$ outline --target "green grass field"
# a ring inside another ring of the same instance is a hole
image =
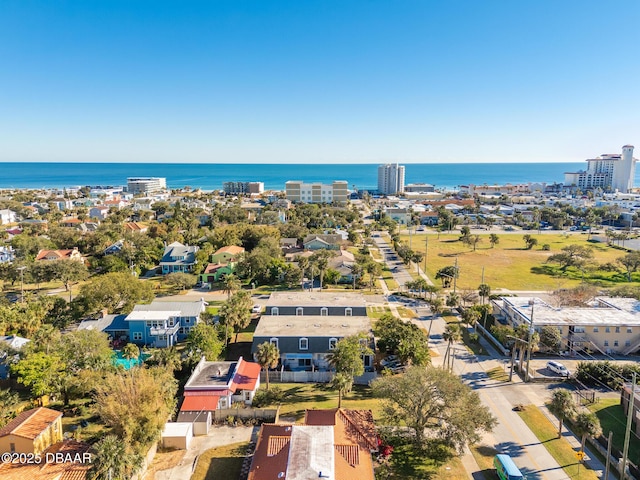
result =
[[[533,405],[527,405],[525,410],[517,413],[547,450],[563,469],[569,478],[579,478],[585,480],[597,480],[598,477],[595,471],[588,469],[587,465],[581,465],[578,461],[576,452],[565,438],[557,438],[557,426],[551,423],[543,413],[538,408]]]
[[[191,478],[193,480],[217,480],[225,478],[239,478],[244,459],[247,454],[248,442],[241,442],[207,450],[198,457],[197,463]]]
[[[545,263],[549,256],[560,252],[563,247],[573,244],[587,245],[593,248],[594,256],[593,264],[615,263],[617,258],[624,256],[625,252],[602,243],[588,242],[587,235],[543,234],[539,235],[532,231],[515,234],[501,234],[496,230],[500,242],[492,249],[489,240],[489,234],[481,235],[482,240],[475,251],[458,240],[461,234],[428,235],[427,260],[427,272],[430,278],[435,279],[436,272],[445,266],[454,265],[457,256],[460,275],[457,284],[458,289],[475,289],[482,281],[482,272],[484,267],[484,281],[494,289],[503,288],[514,290],[546,290],[575,287],[582,282],[583,273],[575,269],[569,269],[563,274],[556,265]],[[584,272],[585,280],[599,283],[604,286],[609,286],[626,280],[623,274],[597,270]],[[528,233],[538,240],[538,245],[530,250],[525,249],[524,233]],[[418,242],[414,236],[412,246],[416,251],[425,253],[424,236]],[[549,244],[550,251],[542,250],[542,244]],[[401,239],[408,243],[408,236],[402,235]]]
[[[609,431],[613,432],[613,446],[622,452],[625,434],[626,418],[619,398],[601,398],[598,402],[588,406],[589,410],[597,415],[600,421],[604,436],[607,436]],[[640,464],[640,439],[636,436],[632,434],[630,437],[629,454],[629,460],[635,464]]]

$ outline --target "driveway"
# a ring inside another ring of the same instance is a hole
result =
[[[185,480],[190,478],[196,465],[197,459],[204,452],[209,449],[240,442],[247,442],[256,437],[260,427],[245,427],[213,426],[208,435],[194,437],[189,448],[178,465],[170,469],[156,472],[155,476],[155,480]]]

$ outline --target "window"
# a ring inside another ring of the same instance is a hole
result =
[[[320,313],[321,316],[328,316],[328,308],[326,307],[322,307]]]
[[[347,307],[346,309],[345,307],[345,316],[352,316],[352,309],[351,307]]]
[[[142,340],[142,333],[140,332],[133,332],[133,340]]]
[[[279,315],[279,308],[277,307],[272,307],[271,310],[271,315],[275,315],[275,316]]]
[[[627,347],[631,346],[631,344],[630,340],[626,340],[625,342],[625,346]]]
[[[11,453],[15,453],[15,443],[10,443],[10,451]]]
[[[618,347],[619,346],[619,342],[620,341],[616,340],[614,342],[614,347]]]
[[[604,341],[604,346],[607,347],[609,346],[609,341],[607,340]]]
[[[585,327],[575,327],[574,332],[577,333],[584,333],[585,331]]]
[[[615,333],[620,333],[620,327],[615,327]]]
[[[189,318],[185,318],[185,324],[187,324],[191,323],[191,319]]]
[[[304,314],[304,310],[303,307],[297,307],[296,310],[296,316],[302,316]]]
[[[175,324],[175,320],[174,318],[170,318],[168,321],[168,325],[169,327],[173,327]]]
[[[270,344],[272,344],[276,346],[278,349],[279,347],[278,342],[278,338],[274,338],[276,337],[270,339]]]
[[[299,349],[302,350],[308,350],[308,338],[300,338],[299,341]]]
[[[599,328],[598,327],[594,327],[593,330],[594,334],[595,333],[599,332]]]
[[[330,338],[329,341],[329,350],[332,350],[336,348],[336,345],[338,341],[337,338]]]
[[[606,333],[610,333],[610,327],[606,327],[605,330]]]
[[[627,327],[627,333],[632,333],[632,327]]]

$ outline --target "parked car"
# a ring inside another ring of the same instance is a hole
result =
[[[570,372],[565,366],[558,362],[553,361],[549,361],[546,366],[549,370],[557,374],[565,377],[569,377],[570,376]]]
[[[384,367],[386,367],[393,363],[398,361],[398,359],[397,355],[389,355],[380,361],[380,365]]]

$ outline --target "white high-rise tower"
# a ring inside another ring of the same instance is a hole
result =
[[[378,166],[378,192],[386,195],[400,193],[404,192],[405,172],[405,167],[397,164],[387,164]]]
[[[632,187],[635,175],[635,160],[633,157],[634,146],[630,145],[626,145],[622,147],[622,154],[620,158],[614,166],[612,182],[612,189],[617,190],[622,193],[628,193]]]

